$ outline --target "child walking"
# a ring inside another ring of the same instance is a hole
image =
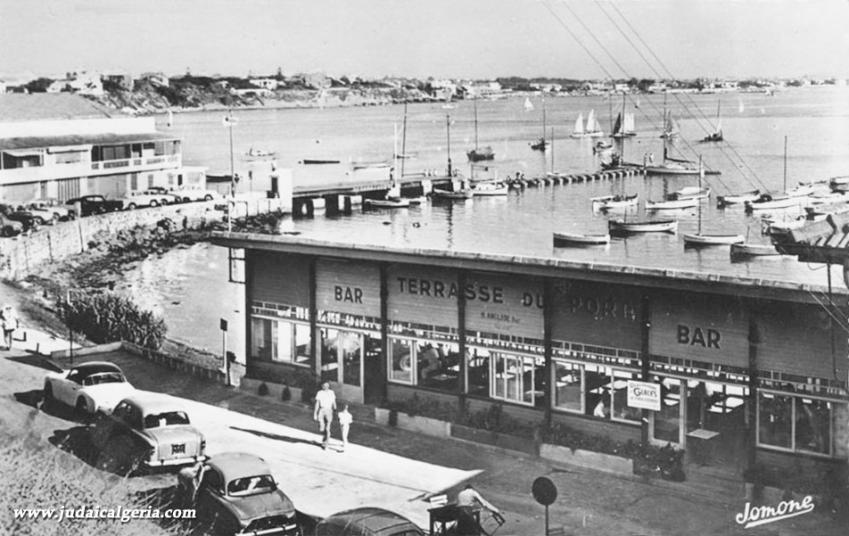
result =
[[[351,413],[349,412],[347,403],[343,407],[342,411],[338,412],[338,418],[340,425],[341,429],[342,441],[343,442],[342,449],[343,453],[348,444],[348,435],[353,418]]]

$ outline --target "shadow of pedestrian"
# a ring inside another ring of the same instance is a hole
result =
[[[250,433],[257,436],[292,443],[302,443],[321,447],[323,443],[319,440],[311,440],[276,434],[232,426],[230,428],[234,430]]]
[[[39,409],[39,405],[42,400],[42,389],[23,392],[18,392],[13,394],[16,401],[34,408]]]

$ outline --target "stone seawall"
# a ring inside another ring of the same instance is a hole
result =
[[[221,209],[228,202],[220,200],[216,201],[189,203],[111,213],[87,217],[43,227],[32,233],[11,238],[0,238],[0,277],[12,280],[20,280],[30,275],[35,268],[42,264],[55,262],[85,251],[95,235],[102,232],[113,233],[139,226],[154,226],[163,219],[170,219],[180,228],[202,229],[213,222],[226,221],[226,211]],[[235,217],[288,209],[280,199],[237,199],[232,208]]]

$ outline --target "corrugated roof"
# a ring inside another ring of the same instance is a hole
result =
[[[6,150],[40,148],[94,144],[98,145],[105,144],[133,143],[166,140],[178,140],[179,136],[157,132],[145,132],[134,134],[113,134],[109,133],[84,135],[73,135],[38,137],[4,138],[0,138],[0,150]]]
[[[15,122],[41,120],[107,118],[127,117],[126,115],[103,106],[80,96],[69,93],[34,93],[32,94],[0,94],[0,122]]]

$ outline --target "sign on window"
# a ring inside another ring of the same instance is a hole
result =
[[[632,380],[628,380],[627,385],[627,403],[629,407],[660,411],[661,407],[661,388],[660,384]]]

